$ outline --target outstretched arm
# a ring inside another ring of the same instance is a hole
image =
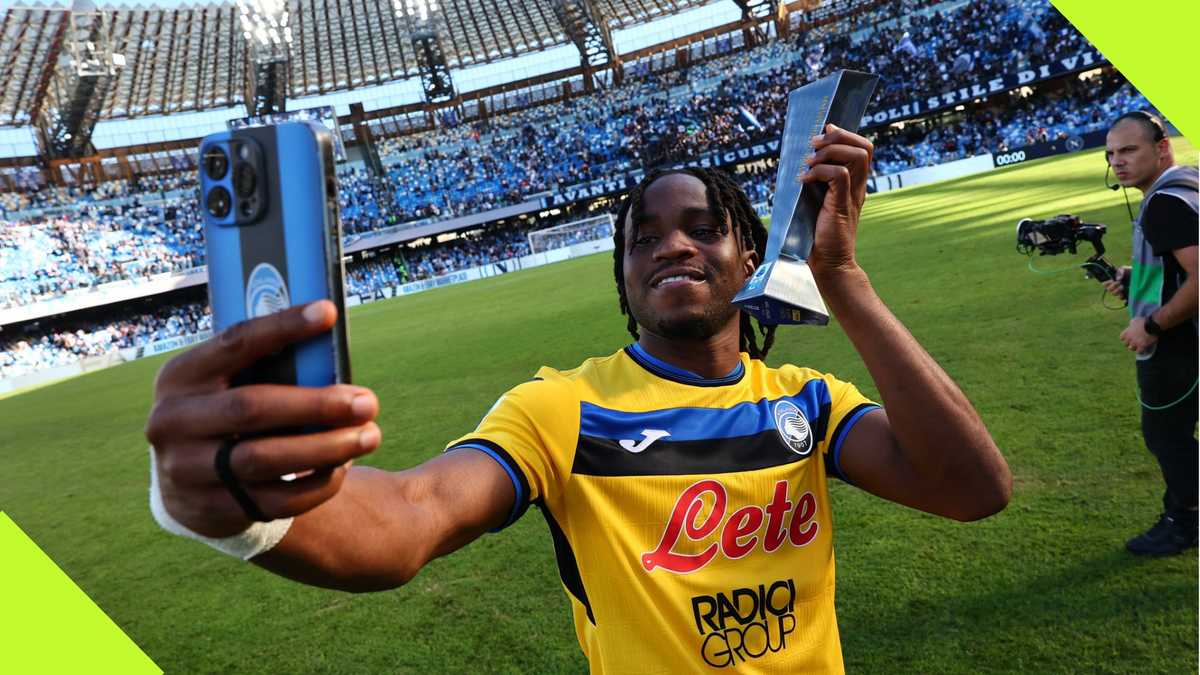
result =
[[[286,537],[274,548],[251,561],[282,576],[309,584],[351,591],[385,590],[405,584],[430,560],[454,552],[503,522],[516,496],[511,482],[495,460],[475,450],[461,449],[439,456],[412,469],[395,473],[358,466],[351,469],[340,492],[326,503],[296,518]]]
[[[274,548],[253,558],[253,562],[279,574],[310,584],[349,590],[378,590],[406,583],[429,559],[454,551],[504,520],[516,494],[507,475],[493,459],[473,450],[458,450],[398,473],[350,466],[353,460],[376,449],[382,436],[373,421],[379,405],[371,390],[346,384],[319,388],[272,385],[229,386],[230,378],[249,364],[281,348],[331,329],[337,310],[325,300],[240,324],[170,360],[160,372],[155,385],[155,403],[145,430],[156,455],[157,480],[167,512],[188,529],[209,537],[227,537],[245,531],[252,523],[218,477],[213,464],[221,440],[279,429],[321,425],[326,431],[288,436],[258,436],[239,441],[231,454],[231,471],[268,519],[295,518],[286,535]],[[300,474],[295,480],[280,480],[286,474]]]
[[[851,429],[842,447],[839,466],[849,479],[871,493],[917,509],[960,520],[977,520],[1002,510],[1011,496],[1011,476],[1007,465],[977,413],[958,387],[882,302],[855,258],[855,240],[873,148],[867,139],[830,125],[814,142],[815,154],[804,182],[827,182],[829,189],[819,215],[810,265],[825,301],[863,359],[879,391],[886,410],[869,412]]]

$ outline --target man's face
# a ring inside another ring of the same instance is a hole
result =
[[[1114,173],[1119,184],[1125,187],[1148,188],[1164,167],[1162,165],[1163,146],[1167,143],[1165,139],[1156,143],[1147,129],[1139,122],[1127,120],[1119,123],[1108,132],[1106,142],[1106,158]]]
[[[629,307],[634,318],[644,330],[668,339],[695,340],[708,339],[737,319],[739,310],[730,303],[757,265],[757,254],[752,250],[744,250],[737,233],[709,211],[705,185],[699,178],[686,174],[669,174],[654,181],[642,195],[642,215],[635,225],[632,209],[624,224],[626,242],[623,265],[624,281]]]

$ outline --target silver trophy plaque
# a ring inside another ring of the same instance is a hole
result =
[[[766,325],[789,324],[826,325],[829,319],[828,311],[819,293],[807,260],[812,248],[815,224],[827,189],[824,184],[815,183],[806,185],[799,182],[807,168],[804,161],[813,154],[811,137],[822,133],[828,122],[855,134],[880,76],[849,70],[841,70],[790,92],[783,136],[768,240],[763,261],[732,302]]]

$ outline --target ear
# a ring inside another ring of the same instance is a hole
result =
[[[1168,138],[1164,137],[1155,144],[1159,159],[1166,158],[1170,153],[1170,142]]]
[[[749,279],[754,273],[760,262],[758,253],[754,250],[743,251],[742,256],[744,279]]]

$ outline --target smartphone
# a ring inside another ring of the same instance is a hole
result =
[[[344,303],[340,216],[332,137],[325,127],[300,121],[274,125],[248,127],[211,134],[201,140],[199,170],[207,255],[209,296],[215,332],[235,324],[320,299],[330,299],[338,308],[338,321],[331,331],[288,347],[236,375],[231,385],[270,383],[318,386],[351,382]]]

